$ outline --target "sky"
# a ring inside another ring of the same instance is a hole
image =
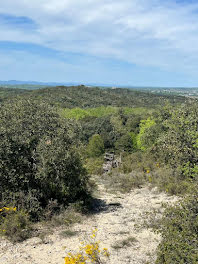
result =
[[[113,85],[144,86],[198,87],[198,0],[85,0],[0,0],[0,80],[12,80],[54,82],[102,83]]]

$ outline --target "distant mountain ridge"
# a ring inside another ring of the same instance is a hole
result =
[[[7,85],[26,85],[24,84],[31,85],[42,85],[46,86],[47,85],[52,86],[63,85],[65,84],[66,86],[66,83],[50,82],[43,82],[31,81],[27,81],[13,80],[10,80],[6,81],[0,81],[0,84]],[[75,83],[67,83],[67,85],[72,85]]]
[[[91,83],[73,82],[47,82],[31,81],[27,81],[15,80],[1,81],[0,79],[0,85],[35,85],[52,86],[62,86],[60,85],[69,86],[76,86],[80,85],[93,86],[99,86],[110,87],[115,85],[105,84]]]
[[[43,86],[76,86],[83,85],[93,87],[100,87],[109,88],[107,87],[114,88],[123,88],[141,90],[151,90],[151,89],[155,90],[159,90],[168,89],[166,90],[173,89],[175,90],[180,89],[198,89],[198,87],[177,87],[153,86],[143,86],[129,85],[113,84],[97,83],[69,82],[47,82],[31,81],[11,80],[4,81],[0,80],[0,86],[3,85],[10,85],[16,86],[21,85]]]

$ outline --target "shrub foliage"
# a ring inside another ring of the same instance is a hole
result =
[[[33,217],[37,217],[41,210],[46,207],[50,200],[57,200],[59,204],[67,204],[79,199],[86,195],[87,185],[87,177],[86,172],[82,165],[80,156],[76,148],[77,144],[75,128],[71,123],[62,120],[53,108],[50,107],[45,103],[26,100],[19,100],[0,107],[0,199],[7,204],[14,203],[19,207],[25,208]]]
[[[198,191],[189,198],[177,205],[166,210],[162,223],[161,231],[163,239],[159,247],[158,256],[156,264],[167,264],[171,263],[178,264],[182,264],[187,263],[194,264],[198,263],[198,251],[197,253],[198,245]]]

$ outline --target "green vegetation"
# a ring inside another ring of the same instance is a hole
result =
[[[4,93],[8,93],[8,95],[14,92],[16,96],[19,92],[23,98],[35,99],[38,100],[42,99],[44,101],[49,104],[58,106],[62,108],[94,108],[103,106],[122,107],[128,107],[130,108],[137,107],[142,109],[146,107],[147,108],[152,109],[157,106],[160,107],[168,102],[172,104],[176,104],[180,103],[185,102],[186,98],[181,96],[167,95],[162,95],[154,94],[150,92],[125,89],[121,88],[113,89],[108,88],[104,89],[87,87],[82,85],[80,86],[75,86],[67,87],[63,86],[55,87],[51,87],[35,90],[31,90],[23,89],[25,87],[21,86],[22,89],[11,89],[6,88],[1,88]],[[7,96],[5,99],[9,99]]]
[[[0,87],[0,103],[8,100],[13,99],[21,95],[29,94],[27,93],[29,92],[23,89],[19,89],[9,88]]]
[[[0,145],[0,200],[4,205],[13,204],[19,209],[25,209],[30,215],[32,219],[37,219],[41,217],[43,211],[51,201],[56,200],[59,205],[63,204],[65,205],[85,198],[88,193],[87,188],[88,180],[86,171],[83,167],[77,147],[78,143],[76,138],[74,125],[69,122],[63,122],[58,115],[52,108],[45,104],[27,100],[20,100],[0,107],[0,134],[1,138]]]
[[[116,114],[120,109],[119,107],[105,106],[107,107],[101,106],[100,107],[92,108],[88,108],[84,109],[77,107],[79,108],[71,108],[73,109],[65,108],[61,108],[60,111],[60,115],[66,118],[77,119],[75,120],[83,119],[89,117],[102,117],[114,114]],[[127,107],[122,107],[124,108],[120,108],[123,110],[124,114],[128,115],[133,114],[137,115],[141,115],[145,114],[146,116],[149,112],[150,114],[154,111],[152,109],[148,109],[141,107],[143,108],[137,107],[133,108]]]
[[[100,135],[96,134],[97,135],[94,135],[90,138],[89,143],[87,147],[87,152],[89,157],[100,157],[104,152],[104,143],[102,137]]]
[[[22,210],[18,211],[9,210],[11,208],[7,207],[8,210],[5,211],[0,211],[0,234],[6,236],[13,242],[19,242],[24,240],[30,237],[32,234],[31,222],[30,222],[28,214]]]
[[[124,192],[129,192],[132,188],[139,187],[146,183],[157,187],[162,191],[181,196],[183,202],[166,210],[160,230],[163,238],[158,250],[157,264],[180,263],[197,263],[197,206],[198,202],[196,189],[198,180],[198,112],[197,101],[183,97],[162,95],[124,89],[104,89],[79,86],[77,87],[51,87],[37,90],[11,89],[0,88],[0,233],[7,236],[14,241],[20,241],[28,237],[31,233],[31,222],[43,220],[55,225],[62,224],[67,226],[78,221],[82,217],[77,213],[67,211],[70,206],[80,209],[91,201],[91,190],[95,185],[94,180],[90,180],[90,175],[96,175],[105,182],[107,188]],[[103,156],[104,152],[114,152],[117,156],[122,158],[121,166],[112,170],[109,175],[102,175]],[[121,246],[133,243],[133,238],[123,242]],[[65,231],[65,236],[73,235],[73,232]],[[15,210],[4,209],[17,207]]]
[[[82,119],[88,117],[102,117],[104,116],[113,114],[117,112],[118,110],[118,108],[109,106],[106,107],[102,106],[101,107],[91,108],[86,109],[78,108],[69,109],[67,108],[61,109],[60,112],[61,115],[66,118],[77,119],[77,120]]]
[[[156,149],[156,153],[160,154],[160,159],[165,163],[169,164],[171,168],[173,168],[181,178],[186,179],[195,179],[197,175],[198,169],[197,165],[198,159],[198,131],[197,133],[198,115],[197,104],[190,103],[182,106],[171,111],[169,109],[169,117],[165,119],[160,117],[158,118],[162,121],[161,125],[163,130],[159,136],[157,140]]]
[[[109,175],[108,174],[108,179],[105,179],[104,177],[104,183],[107,189],[114,191],[118,191],[122,193],[126,193],[130,192],[133,188],[140,188],[145,182],[146,178],[144,174],[137,172],[130,173],[128,174],[124,174],[117,171],[114,171],[114,172]]]
[[[102,166],[104,162],[104,160],[103,156],[99,156],[101,157],[87,158],[85,161],[85,167],[90,175],[101,175],[103,173]]]
[[[156,264],[163,264],[176,263],[174,264],[189,263],[194,264],[198,263],[198,251],[197,253],[198,245],[198,195],[197,190],[193,194],[184,201],[177,205],[173,207],[167,209],[163,218],[161,222],[161,230],[163,240],[159,247],[158,256]]]
[[[149,118],[145,120],[141,120],[140,125],[140,129],[139,133],[137,137],[137,147],[142,150],[146,150],[153,142],[151,144],[148,140],[148,135],[147,137],[148,131],[149,129],[155,125],[155,121]],[[146,140],[145,138],[146,135]]]

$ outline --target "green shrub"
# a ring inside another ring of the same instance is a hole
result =
[[[89,117],[101,117],[105,116],[110,115],[117,112],[118,110],[118,108],[116,107],[106,106],[108,107],[102,106],[101,107],[82,109],[84,108],[72,108],[74,109],[63,108],[59,110],[60,115],[66,118],[77,119],[77,120],[82,119]]]
[[[148,176],[148,181],[152,184],[158,187],[160,191],[164,191],[172,195],[185,195],[185,194],[190,192],[194,185],[192,181],[182,179],[181,176],[176,173],[175,172],[173,169],[167,166],[157,167],[156,165],[156,168],[152,170],[150,174]]]
[[[123,174],[117,171],[118,170],[113,170],[111,174],[110,174],[107,176],[109,177],[104,179],[104,183],[107,187],[108,188],[114,191],[118,191],[123,193],[127,193],[131,191],[132,189],[141,187],[145,182],[145,178],[143,174],[143,173],[134,172],[129,174]]]
[[[104,152],[104,144],[103,140],[100,135],[96,134],[97,135],[94,135],[90,138],[89,143],[87,148],[87,152],[90,158],[91,157],[97,157],[101,156]]]
[[[137,150],[137,134],[133,133],[135,132],[130,132],[129,134],[131,138],[134,151],[135,150]]]
[[[100,157],[96,158],[90,158],[86,159],[86,163],[85,166],[87,170],[90,175],[101,175],[103,172],[103,168],[102,166],[104,162],[104,158],[103,157]]]
[[[111,116],[105,116],[96,118],[90,117],[79,121],[81,126],[81,131],[79,136],[82,141],[86,144],[87,144],[92,136],[96,134],[99,134],[102,138],[104,142],[104,145],[105,149],[113,149],[114,147],[115,142],[120,135],[114,127],[114,126],[111,121]]]
[[[129,134],[125,134],[121,136],[115,143],[115,148],[119,151],[124,151],[131,152],[133,149],[133,142],[131,136]]]
[[[153,149],[153,155],[157,156],[161,161],[167,164],[181,175],[185,179],[191,179],[196,180],[198,173],[198,169],[197,165],[198,161],[198,132],[198,115],[197,104],[192,103],[189,105],[185,104],[177,108],[170,111],[168,117],[164,116],[161,122],[163,126],[163,130],[156,141],[155,147]]]
[[[69,207],[65,210],[62,210],[62,212],[57,214],[54,214],[47,223],[48,226],[51,227],[55,227],[64,225],[68,227],[68,226],[72,226],[74,224],[79,223],[81,222],[83,218],[81,213],[77,212],[77,210]]]
[[[131,190],[135,188],[139,188],[145,183],[145,179],[143,174],[141,173],[137,173],[137,172],[135,173],[125,174],[120,176],[117,181],[118,181],[118,186],[120,191],[124,193],[130,192]]]
[[[131,154],[125,153],[123,153],[122,158],[122,165],[120,169],[124,172],[122,173],[129,173],[134,171],[139,172],[145,172],[148,170],[152,171],[155,169],[156,165],[156,163],[152,156],[148,153],[147,152],[143,153],[140,151],[138,151]]]
[[[20,208],[26,209],[33,219],[38,219],[41,215],[41,213],[51,200],[57,200],[59,205],[71,203],[76,201],[85,199],[88,193],[87,189],[88,179],[86,171],[83,167],[77,146],[78,144],[75,125],[70,123],[70,121],[61,119],[54,109],[46,104],[38,101],[20,100],[5,105],[1,105],[0,110],[0,200],[7,204],[14,203]]]
[[[143,178],[149,183],[153,185],[158,187],[160,191],[164,191],[172,195],[183,195],[190,192],[194,185],[195,180],[185,179],[179,174],[177,170],[175,170],[169,166],[162,163],[156,162],[153,156],[148,152],[134,152],[136,153],[129,154],[125,153],[122,158],[122,165],[119,170],[125,174],[129,174],[132,173],[138,175],[138,179]]]
[[[30,237],[32,233],[32,230],[28,214],[23,211],[24,210],[16,211],[11,211],[13,210],[2,213],[1,211],[0,218],[0,235],[5,236],[10,240],[13,242],[20,242]]]
[[[77,120],[82,119],[89,117],[102,117],[110,115],[115,114],[121,109],[123,109],[124,114],[129,115],[144,115],[152,114],[153,110],[154,109],[149,109],[141,107],[123,107],[123,108],[108,106],[99,106],[101,107],[89,108],[84,109],[78,107],[70,109],[68,108],[60,108],[59,113],[62,116],[66,118],[77,119]]]
[[[149,143],[148,140],[145,140],[145,134],[146,136],[148,132],[151,127],[155,126],[156,123],[155,120],[154,120],[149,117],[149,118],[145,120],[141,120],[140,125],[140,130],[138,135],[137,136],[137,144],[138,148],[144,151],[149,147],[150,147],[150,146],[153,142],[152,143],[153,139],[152,141],[151,139]]]
[[[166,209],[165,214],[161,222],[161,226],[160,230],[162,235],[162,241],[158,248],[158,255],[157,259],[156,264],[168,264],[172,263],[177,264],[194,264],[198,263],[198,251],[197,253],[198,245],[198,193],[197,191],[189,197],[184,201],[172,207]]]

